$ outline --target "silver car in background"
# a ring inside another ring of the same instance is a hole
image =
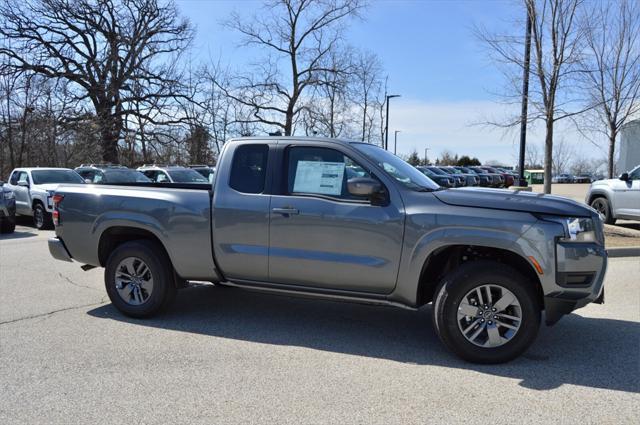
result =
[[[617,219],[621,219],[640,220],[640,165],[639,165],[629,172],[622,173],[619,178],[603,180],[599,180],[592,183],[587,194],[585,202],[598,212],[606,224],[615,224]]]

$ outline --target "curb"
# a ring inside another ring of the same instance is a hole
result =
[[[608,254],[609,258],[627,257],[631,257],[640,256],[640,246],[633,246],[629,247],[619,247],[607,248],[606,250]]]

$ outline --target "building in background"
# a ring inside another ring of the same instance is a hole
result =
[[[619,154],[616,166],[617,175],[632,169],[636,166],[640,164],[640,118],[626,123],[621,129],[620,145]]]

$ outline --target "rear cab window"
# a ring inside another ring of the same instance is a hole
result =
[[[269,148],[268,144],[246,144],[236,147],[234,154],[231,169],[229,185],[232,189],[242,193],[259,194],[264,192],[266,179]]]

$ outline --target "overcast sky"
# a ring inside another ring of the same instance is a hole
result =
[[[498,102],[494,93],[500,92],[504,83],[503,78],[487,57],[487,52],[472,32],[474,25],[481,25],[493,30],[513,31],[519,27],[522,11],[520,2],[513,0],[444,0],[440,1],[416,0],[379,0],[373,2],[364,14],[364,20],[350,23],[347,33],[347,41],[354,46],[375,52],[380,58],[389,77],[389,91],[403,97],[391,100],[390,125],[390,146],[395,129],[400,131],[398,138],[398,152],[406,154],[415,149],[423,157],[425,148],[429,147],[429,157],[438,156],[445,148],[455,153],[476,156],[482,161],[497,160],[510,165],[516,162],[519,131],[508,133],[477,124],[491,117],[505,116],[509,111]],[[198,28],[193,53],[198,57],[219,59],[233,69],[239,69],[259,56],[259,52],[248,49],[237,49],[241,37],[221,24],[233,10],[249,16],[260,9],[261,1],[189,0],[177,0],[182,13]],[[555,140],[563,139],[574,146],[581,155],[588,157],[603,157],[604,153],[585,140],[570,126],[559,124]],[[541,151],[544,132],[536,127],[529,134],[529,142],[538,144]]]

